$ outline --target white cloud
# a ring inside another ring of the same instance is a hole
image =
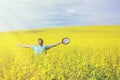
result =
[[[72,13],[77,13],[77,11],[73,9],[67,9],[67,12]]]
[[[0,16],[0,31],[5,31],[3,30],[7,31],[14,30],[23,29],[27,29],[27,28],[21,21],[17,20],[18,19],[8,13],[9,12],[5,11],[1,13]]]
[[[0,0],[0,31],[8,30],[23,29],[32,28],[36,28],[36,26],[42,27],[51,25],[67,25],[74,24],[78,25],[79,23],[83,23],[88,25],[91,24],[98,24],[107,23],[114,24],[119,23],[120,19],[119,18],[120,11],[119,7],[119,0],[68,0],[70,1],[66,0]]]

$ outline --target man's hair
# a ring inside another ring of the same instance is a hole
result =
[[[41,40],[42,44],[43,43],[43,39],[41,38],[39,38],[38,41]]]

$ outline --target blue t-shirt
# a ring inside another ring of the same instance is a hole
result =
[[[46,50],[50,47],[46,45],[44,46],[37,45],[39,46],[32,45],[34,46],[31,46],[32,50],[33,50],[35,55],[38,54],[42,54],[40,53],[46,52]]]

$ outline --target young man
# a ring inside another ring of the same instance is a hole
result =
[[[43,45],[43,39],[39,38],[38,41],[38,45],[37,46],[33,45],[32,46],[30,45],[22,44],[18,44],[18,46],[26,48],[31,48],[34,52],[35,56],[37,54],[39,54],[43,52],[45,52],[45,54],[47,50],[58,45],[62,44],[62,41],[54,44],[48,45]]]

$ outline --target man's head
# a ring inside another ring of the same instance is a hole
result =
[[[38,45],[41,45],[42,47],[43,43],[43,39],[39,38],[38,41]]]

